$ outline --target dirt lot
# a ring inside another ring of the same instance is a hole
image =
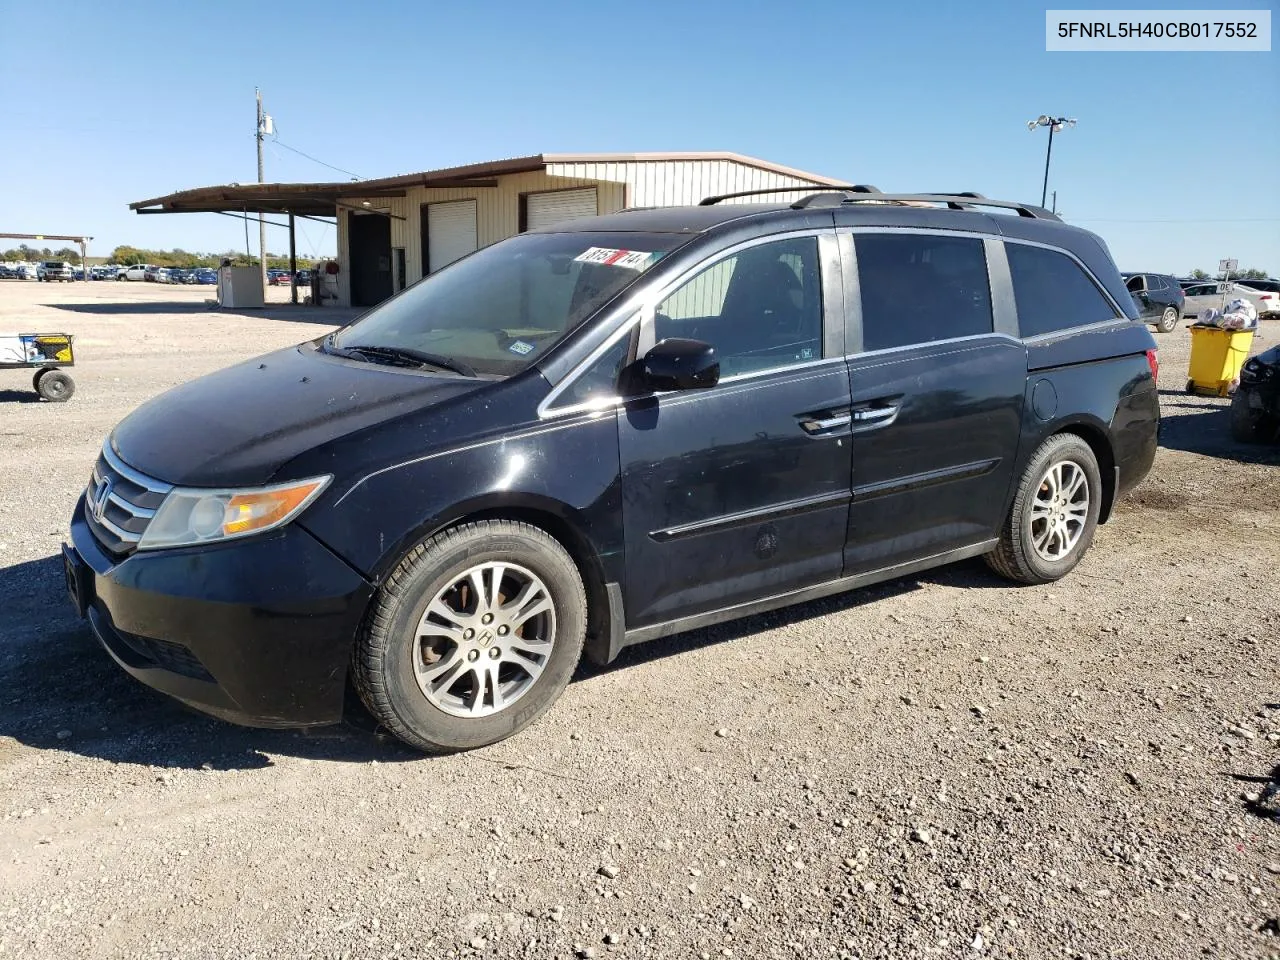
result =
[[[358,726],[308,734],[244,730],[189,714],[119,672],[68,609],[56,556],[70,513],[106,432],[141,401],[185,379],[323,332],[342,314],[297,307],[234,315],[204,309],[205,290],[102,283],[61,286],[0,282],[0,327],[75,332],[77,396],[62,406],[35,401],[24,373],[0,375],[0,957],[886,957],[1280,957],[1280,450],[1244,447],[1229,440],[1225,402],[1183,395],[1189,338],[1185,328],[1162,338],[1163,446],[1150,480],[1120,508],[1079,570],[1055,587],[1012,588],[974,562],[628,651],[613,669],[583,668],[551,715],[521,736],[481,753],[424,760]],[[1280,322],[1266,323],[1256,346],[1280,340]]]

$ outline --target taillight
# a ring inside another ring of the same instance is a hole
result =
[[[1146,350],[1146,356],[1151,372],[1153,380],[1158,380],[1159,362],[1157,350]]]

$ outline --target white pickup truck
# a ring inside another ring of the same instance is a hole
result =
[[[152,265],[138,264],[126,267],[123,267],[118,271],[116,279],[119,281],[135,281],[140,282],[145,279],[145,274],[153,269]]]

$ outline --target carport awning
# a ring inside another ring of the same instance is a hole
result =
[[[200,212],[287,213],[303,216],[334,217],[339,207],[357,205],[360,201],[386,197],[402,197],[410,187],[421,186],[444,187],[496,187],[499,175],[544,169],[546,161],[543,154],[371,180],[310,183],[231,184],[196,188],[132,203],[129,207],[141,214]]]
[[[205,212],[291,213],[304,216],[331,217],[336,215],[339,191],[323,188],[335,186],[328,184],[291,184],[278,183],[244,185],[234,184],[191,189],[130,204],[130,208],[141,214]],[[351,192],[347,184],[346,192]]]

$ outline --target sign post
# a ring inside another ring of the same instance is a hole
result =
[[[1227,295],[1231,289],[1230,284],[1230,276],[1232,272],[1237,270],[1239,262],[1235,259],[1223,259],[1219,261],[1219,270],[1223,275],[1222,298],[1221,296],[1220,310],[1225,310]]]

